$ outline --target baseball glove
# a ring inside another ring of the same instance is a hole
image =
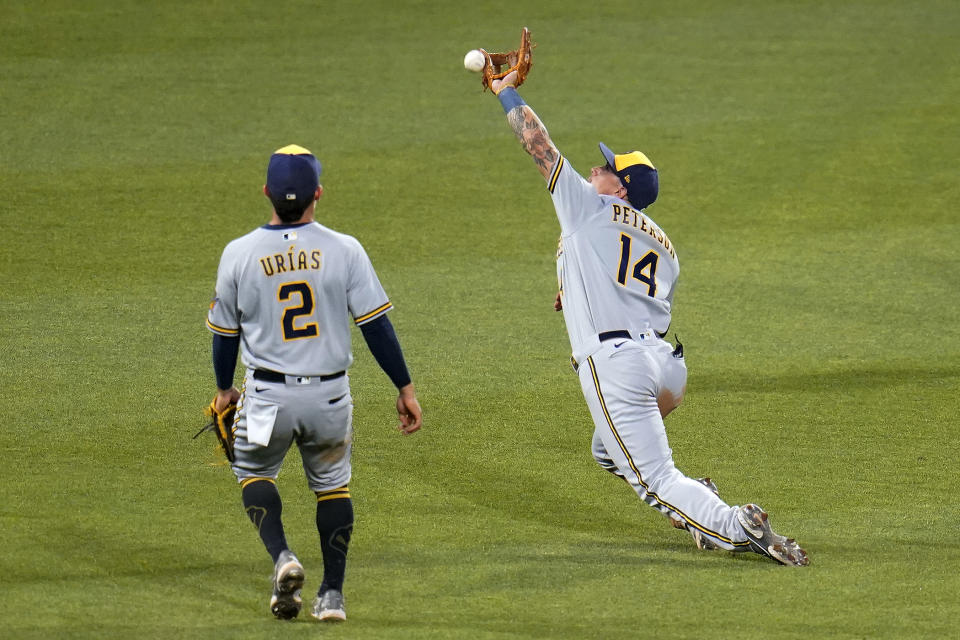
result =
[[[194,440],[205,431],[213,431],[227,460],[232,463],[235,461],[234,446],[235,435],[234,437],[233,425],[237,409],[237,405],[231,401],[222,411],[218,412],[215,407],[216,397],[204,410],[204,414],[212,420],[193,436]]]
[[[501,79],[513,71],[517,71],[516,87],[522,85],[526,78],[532,65],[532,50],[535,45],[531,43],[529,30],[524,26],[521,35],[521,42],[518,49],[502,53],[490,53],[481,48],[480,51],[484,54],[486,61],[482,73],[481,79],[484,90],[491,87],[492,80]]]

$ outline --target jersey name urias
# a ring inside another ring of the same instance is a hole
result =
[[[560,156],[548,180],[548,185],[561,227],[561,235],[557,258],[557,270],[565,322],[574,354],[600,332],[626,330],[634,334],[651,329],[663,336],[671,322],[671,307],[679,272],[679,264],[675,249],[666,234],[646,215],[615,196],[599,195],[593,186],[574,170],[564,156]]]
[[[343,371],[352,363],[350,320],[343,310],[348,309],[354,323],[361,326],[393,308],[363,247],[355,238],[332,230],[316,222],[261,227],[227,244],[218,267],[216,295],[210,306],[206,324],[212,332],[229,337],[241,335],[241,360],[248,369],[266,369],[296,376],[315,376]]]

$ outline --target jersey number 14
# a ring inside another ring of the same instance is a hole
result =
[[[659,257],[657,253],[651,250],[631,265],[631,253],[632,237],[622,232],[620,238],[621,248],[617,279],[619,284],[626,286],[628,275],[633,279],[647,285],[647,295],[655,298],[656,290],[656,280],[655,275]]]

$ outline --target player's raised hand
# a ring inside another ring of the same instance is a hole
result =
[[[491,81],[491,89],[495,95],[499,94],[504,88],[517,86],[518,73],[515,69],[501,79],[496,79]]]
[[[401,388],[398,396],[396,405],[400,423],[398,426],[398,430],[405,435],[409,435],[420,429],[422,425],[422,411],[416,396],[414,388],[412,383]]]
[[[489,52],[483,49],[474,50],[468,53],[464,60],[464,65],[469,71],[482,71],[482,84],[485,89],[490,87],[496,95],[503,88],[507,86],[518,87],[522,85],[530,71],[532,64],[532,49],[536,46],[532,43],[530,30],[524,27],[521,33],[521,42],[518,48],[504,52]],[[482,67],[478,67],[480,61],[484,61]],[[508,82],[507,77],[513,78]]]

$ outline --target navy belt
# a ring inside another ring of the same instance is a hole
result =
[[[601,342],[614,339],[631,339],[631,336],[629,332],[625,330],[616,330],[612,331],[608,331],[599,333],[598,337]]]
[[[258,380],[270,382],[275,382],[284,383],[287,376],[282,373],[270,370],[256,369],[253,373],[253,377]],[[318,376],[309,376],[317,378],[321,381],[326,381],[336,379],[346,375],[344,370],[330,374],[326,374]],[[309,377],[307,376],[300,376],[303,377]]]
[[[629,332],[625,330],[616,330],[612,331],[600,332],[598,335],[599,341],[601,342],[613,339],[631,339],[631,336]],[[660,338],[664,338],[666,332],[662,333],[655,331],[653,332]]]

